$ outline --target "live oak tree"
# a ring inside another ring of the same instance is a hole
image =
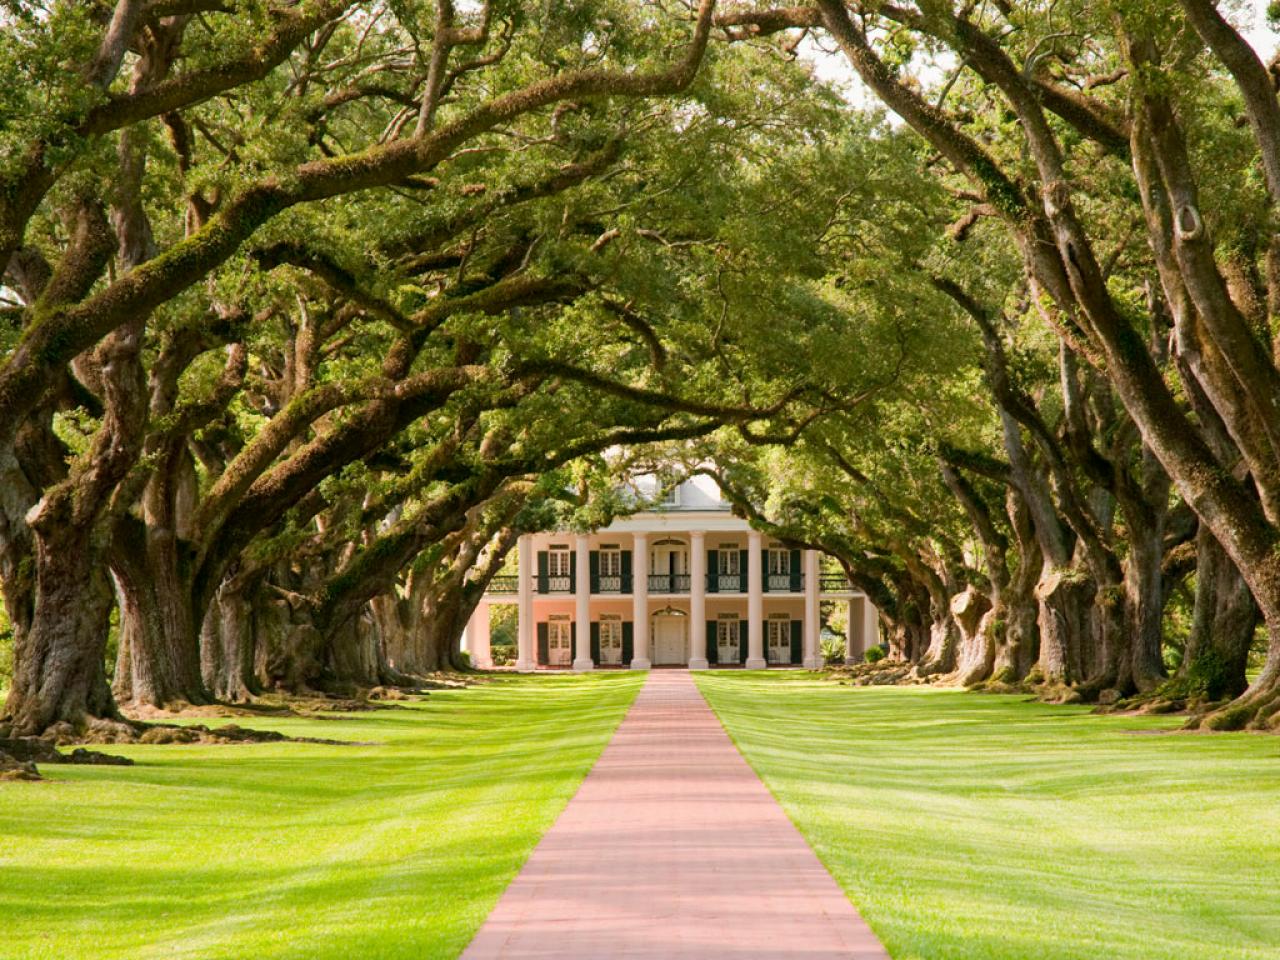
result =
[[[244,311],[239,282],[249,241],[288,221],[296,208],[367,191],[433,192],[439,183],[429,176],[454,159],[443,179],[466,177],[467,154],[492,149],[481,141],[542,137],[558,103],[675,93],[690,84],[706,47],[711,3],[689,25],[662,18],[661,27],[618,6],[614,31],[592,34],[514,6],[486,7],[468,19],[444,3],[429,29],[423,11],[329,2],[296,7],[147,4],[122,0],[100,21],[92,8],[57,7],[49,16],[17,8],[2,59],[10,97],[28,97],[25,123],[9,127],[0,180],[0,259],[15,300],[8,316],[15,335],[0,375],[0,460],[6,497],[3,536],[5,602],[15,625],[17,662],[6,714],[17,730],[39,731],[55,721],[112,713],[101,668],[106,557],[118,517],[132,510],[139,468],[174,452],[174,444],[147,447],[148,414],[174,417],[172,380],[203,351],[190,340],[221,326],[229,343]],[[169,569],[130,579],[118,562],[120,590],[147,628],[131,632],[135,661],[164,671],[134,673],[134,689],[155,683],[155,699],[200,692],[190,643],[166,659],[147,647],[150,628],[190,635],[194,609],[148,610],[157,573],[173,576],[174,557],[153,535],[145,559]],[[414,384],[409,397],[388,396],[409,373],[430,319],[404,334],[367,385],[387,427],[428,392],[449,388]],[[238,515],[220,495],[202,519],[223,526],[231,540],[244,539],[245,513],[317,482],[316,472],[298,468],[272,485],[253,471],[232,470],[225,485],[232,491],[264,481]],[[94,420],[83,454],[70,460],[61,448],[54,417],[86,408]],[[161,377],[147,382],[148,341],[158,326],[175,332]],[[148,534],[175,539],[170,517],[156,515]],[[241,375],[231,363],[227,391]]]
[[[1274,464],[1276,368],[1270,344],[1268,297],[1275,292],[1270,220],[1277,187],[1274,128],[1279,115],[1268,71],[1238,31],[1206,0],[1169,4],[970,6],[858,4],[819,0],[815,5],[725,14],[743,35],[819,29],[834,41],[864,84],[936,152],[935,173],[972,196],[974,217],[993,219],[1016,250],[1035,306],[1082,362],[1097,369],[1184,500],[1220,543],[1253,592],[1272,639],[1266,668],[1239,700],[1206,719],[1210,727],[1265,726],[1280,706],[1280,592],[1270,491]],[[953,73],[931,98],[909,74],[913,54],[941,52],[954,56]],[[1115,227],[1143,236],[1145,249],[1120,283],[1113,279]],[[1174,351],[1168,363],[1150,346],[1171,328]],[[971,96],[947,102],[954,88],[968,88]],[[1238,128],[1227,120],[1233,112],[1246,122]],[[1260,163],[1264,177],[1250,176],[1252,164]]]
[[[120,4],[108,22],[21,20],[12,51],[14,70],[47,68],[46,56],[80,57],[99,92],[40,106],[10,151],[7,270],[16,338],[0,375],[6,485],[3,588],[17,627],[17,669],[5,716],[19,732],[115,714],[102,669],[106,615],[114,594],[122,622],[114,685],[120,700],[163,706],[250,694],[263,682],[296,688],[318,679],[386,679],[393,669],[362,627],[404,569],[419,569],[444,646],[455,645],[468,604],[443,612],[453,583],[471,595],[510,543],[524,492],[576,459],[621,444],[703,435],[726,423],[774,421],[783,429],[825,399],[804,383],[805,365],[779,365],[733,344],[746,320],[728,314],[750,296],[785,297],[787,264],[763,287],[745,275],[746,264],[768,265],[752,247],[782,246],[764,224],[786,220],[763,169],[784,135],[834,117],[832,98],[811,96],[795,65],[719,52],[725,81],[663,106],[641,99],[687,89],[706,50],[710,3],[679,20],[627,5],[597,4],[572,23],[540,10],[497,4],[476,11],[355,5],[225,10]],[[742,147],[754,150],[760,173],[740,176]],[[779,319],[777,331],[806,320],[800,312]]]

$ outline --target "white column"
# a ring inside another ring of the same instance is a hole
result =
[[[633,655],[630,665],[631,669],[649,669],[651,665],[649,650],[648,579],[649,569],[649,557],[647,547],[647,533],[636,533],[633,537]]]
[[[866,647],[864,639],[864,609],[865,601],[863,597],[854,597],[848,600],[845,658],[845,663],[851,665],[863,662]]]
[[[576,557],[575,584],[575,646],[573,668],[574,672],[587,672],[593,669],[590,645],[590,598],[589,545],[587,535],[577,535],[575,542]]]
[[[516,669],[521,672],[533,672],[536,668],[535,631],[533,605],[533,588],[536,576],[531,535],[522,535],[518,542],[518,625],[517,640],[518,644]]]
[[[690,576],[691,580],[689,630],[689,650],[688,665],[689,669],[709,669],[709,664],[706,655],[706,620],[705,599],[707,582],[706,564],[705,535],[702,531],[691,532]]]
[[[490,669],[492,665],[490,642],[490,604],[482,600],[476,607],[469,622],[468,632],[470,644],[471,666],[476,669]]]
[[[763,648],[763,583],[762,538],[758,531],[750,531],[748,539],[748,657],[745,665],[746,669],[764,669],[767,665]]]
[[[804,583],[803,668],[811,670],[823,669],[824,663],[820,648],[819,555],[816,550],[806,550],[804,556]]]

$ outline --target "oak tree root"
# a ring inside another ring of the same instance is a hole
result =
[[[36,764],[131,765],[135,762],[131,759],[80,748],[65,754],[56,749],[55,745],[47,739],[29,737],[0,739],[0,780],[43,780]]]

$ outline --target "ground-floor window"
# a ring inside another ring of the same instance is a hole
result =
[[[550,666],[561,666],[570,664],[572,659],[572,623],[567,619],[553,619],[548,622],[548,661]]]
[[[717,632],[717,657],[718,663],[739,663],[741,650],[740,643],[740,621],[735,617],[731,619],[719,619],[716,624]]]
[[[622,664],[622,623],[619,616],[601,616],[599,624],[599,648],[600,664]]]
[[[785,619],[774,617],[766,621],[767,659],[769,663],[785,664],[790,662],[791,656],[790,644],[791,640],[791,622],[789,618]]]

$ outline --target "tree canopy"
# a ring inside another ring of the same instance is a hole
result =
[[[1211,0],[1106,3],[633,3],[120,0],[110,5],[7,3],[0,40],[0,580],[16,656],[3,722],[20,733],[121,726],[119,704],[167,706],[334,684],[390,682],[449,664],[471,611],[522,531],[599,525],[626,508],[612,483],[632,457],[713,473],[741,513],[778,538],[825,551],[878,606],[895,671],[970,684],[1029,684],[1050,699],[1151,701],[1189,707],[1211,728],[1269,727],[1280,711],[1280,336],[1279,120],[1274,69]]]

